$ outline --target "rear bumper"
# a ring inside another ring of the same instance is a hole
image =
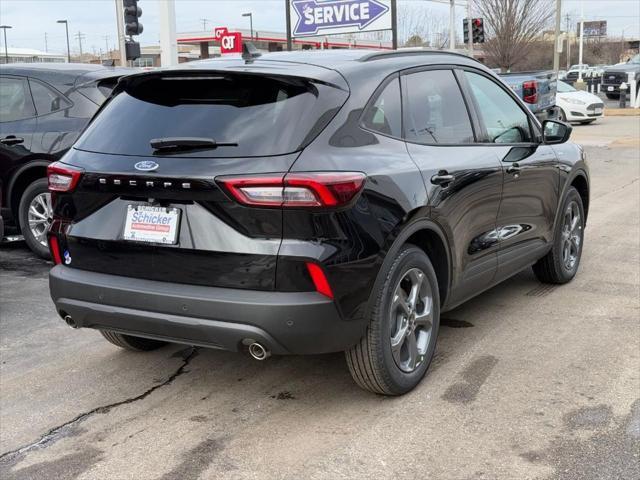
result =
[[[345,350],[357,342],[363,333],[361,322],[343,320],[334,302],[315,292],[267,292],[189,285],[130,278],[80,270],[58,265],[52,269],[49,276],[51,296],[60,315],[71,315],[77,326],[114,331],[137,336],[193,345],[236,351],[253,341],[259,342],[276,354],[315,354]]]

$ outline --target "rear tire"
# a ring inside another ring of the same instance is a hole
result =
[[[581,197],[574,187],[570,187],[564,200],[557,222],[553,246],[550,252],[532,267],[537,278],[543,283],[562,284],[567,283],[573,279],[578,270],[584,241],[584,210]]]
[[[18,209],[18,219],[21,232],[29,248],[40,257],[46,259],[51,259],[50,254],[46,240],[46,232],[50,226],[52,216],[50,195],[48,191],[48,183],[46,178],[42,178],[33,182],[26,188],[21,197]]]
[[[401,395],[413,389],[423,378],[434,355],[439,325],[440,304],[437,279],[431,263],[424,251],[412,245],[407,244],[401,248],[394,261],[383,272],[384,282],[375,294],[370,321],[367,331],[359,342],[345,353],[348,366],[354,381],[363,389],[383,395]]]
[[[132,351],[149,351],[157,349],[167,344],[167,342],[122,334],[106,330],[100,330],[100,332],[107,341],[121,348]]]

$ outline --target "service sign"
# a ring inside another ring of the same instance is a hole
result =
[[[292,37],[299,37],[319,35],[342,34],[391,29],[391,0],[290,0],[290,10],[292,25]]]

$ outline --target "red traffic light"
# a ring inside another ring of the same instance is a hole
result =
[[[474,26],[478,27],[482,26],[483,22],[482,19],[476,18],[477,19],[473,19],[473,22]]]

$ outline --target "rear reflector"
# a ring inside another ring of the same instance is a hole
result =
[[[309,173],[296,173],[259,176],[220,177],[216,179],[238,202],[245,205],[265,207],[305,208],[332,208],[339,207],[349,204],[358,194],[362,190],[366,176],[362,173],[356,172],[311,172]]]
[[[307,262],[306,264],[308,271],[315,286],[317,292],[331,299],[334,299],[334,295],[324,272],[322,268],[318,265],[311,262]]]
[[[47,167],[48,189],[53,192],[70,192],[77,186],[82,174],[82,170],[71,167],[60,162],[54,162]]]
[[[62,263],[62,259],[61,258],[59,245],[57,237],[53,235],[48,236],[49,244],[49,248],[55,265],[58,265]]]

